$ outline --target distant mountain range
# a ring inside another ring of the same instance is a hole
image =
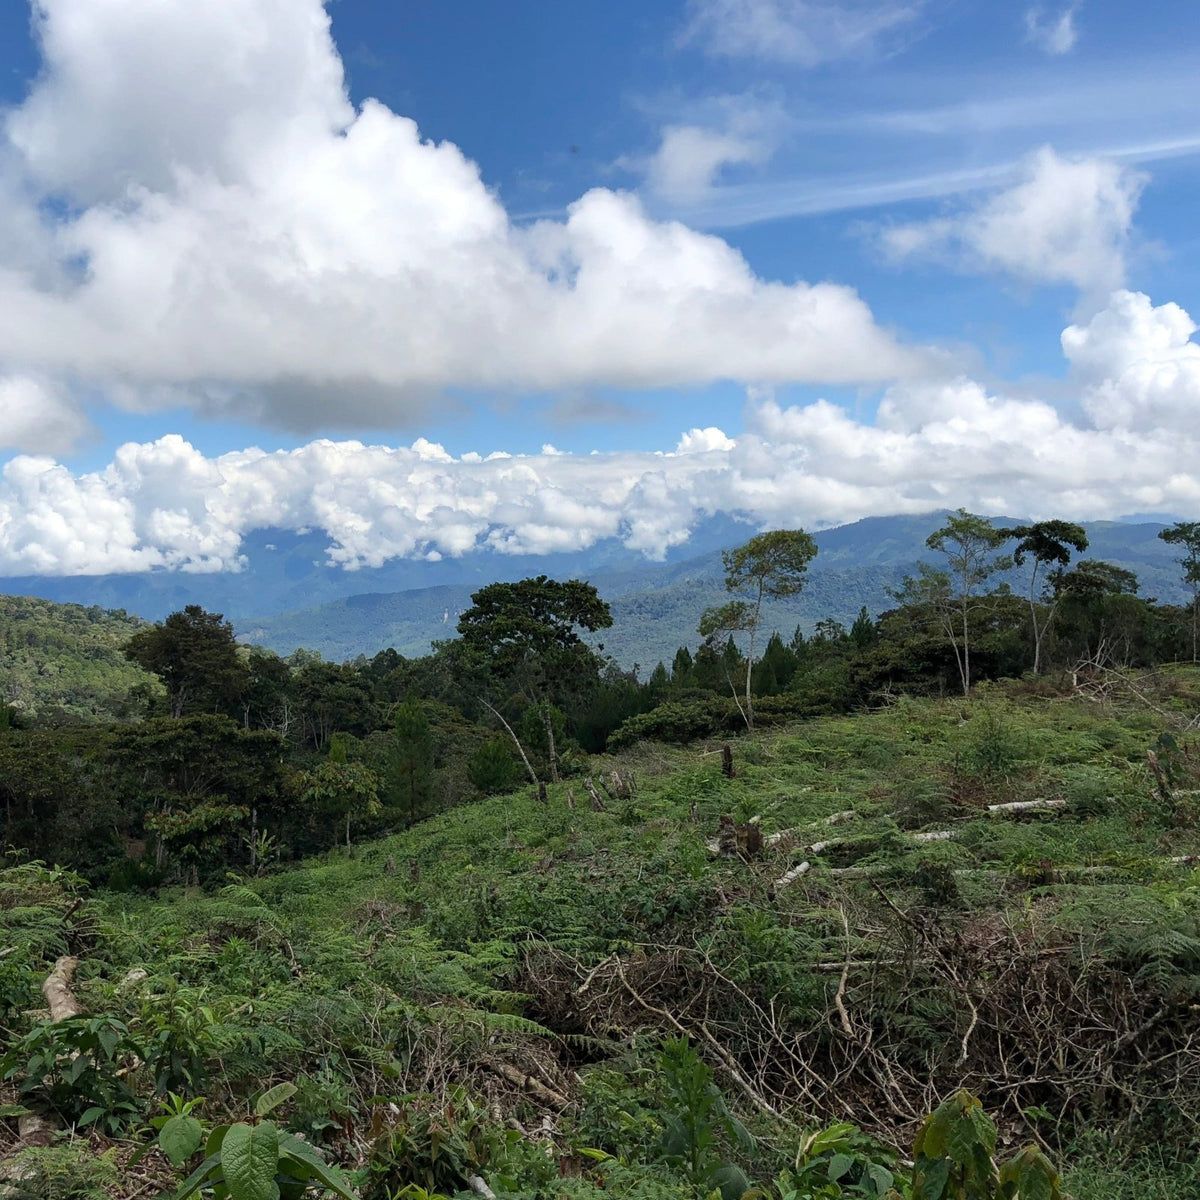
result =
[[[334,660],[374,653],[390,645],[407,657],[426,653],[432,639],[454,637],[458,615],[468,607],[477,582],[391,592],[364,593],[281,615],[234,622],[241,637],[286,653],[302,645]],[[924,540],[944,519],[944,514],[867,519],[814,535],[820,549],[803,592],[792,600],[767,605],[766,623],[789,636],[798,624],[809,633],[817,621],[830,617],[849,625],[864,605],[873,616],[893,605],[890,594],[921,561],[937,561]],[[614,623],[601,637],[605,649],[626,667],[637,663],[648,671],[660,658],[669,661],[680,644],[697,645],[696,627],[703,609],[727,600],[719,548],[675,562],[608,565],[584,570],[579,556],[560,577],[582,577],[593,583],[612,608]],[[1137,572],[1145,595],[1176,602],[1185,598],[1171,549],[1156,536],[1163,524],[1099,522],[1087,526],[1091,544],[1087,553]],[[724,545],[745,541],[751,530],[739,526]],[[1014,589],[1024,590],[1023,572],[1014,572],[1010,581]],[[525,566],[512,577],[540,573],[525,560],[517,560]],[[1015,519],[998,518],[996,524],[1017,524]]]
[[[603,635],[603,645],[620,663],[649,669],[660,659],[670,660],[679,644],[697,644],[696,626],[703,609],[726,599],[719,550],[744,542],[755,530],[727,516],[707,520],[662,563],[649,562],[613,539],[576,554],[513,556],[487,552],[437,562],[396,561],[379,568],[349,572],[326,564],[324,533],[258,532],[245,540],[246,569],[237,573],[191,574],[172,572],[68,578],[28,577],[0,581],[3,592],[116,608],[155,619],[192,602],[231,618],[241,638],[286,653],[303,646],[335,661],[392,647],[409,657],[425,653],[434,639],[453,637],[458,616],[470,603],[471,593],[487,583],[541,574],[590,580],[612,607],[615,625]],[[944,519],[944,513],[866,519],[814,534],[820,550],[800,597],[768,607],[767,623],[789,636],[798,624],[807,631],[828,616],[849,624],[863,605],[874,615],[893,605],[889,593],[921,561],[935,561],[924,540]],[[1101,558],[1138,573],[1142,595],[1175,602],[1185,599],[1172,549],[1157,537],[1162,521],[1090,522],[1088,557]],[[1023,591],[1023,575],[1014,571],[1012,587]],[[1018,523],[1017,518],[994,518],[997,525]]]

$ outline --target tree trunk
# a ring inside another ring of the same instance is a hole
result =
[[[547,740],[549,768],[551,781],[555,783],[559,783],[556,748],[552,725],[551,707],[548,700],[543,700],[543,716]]]
[[[80,1015],[84,1010],[72,991],[72,985],[78,964],[76,957],[66,956],[58,959],[52,970],[43,983],[42,991],[50,1010],[51,1021],[55,1023],[59,1021]]]
[[[969,638],[969,607],[965,597],[962,608],[963,630],[963,685],[964,695],[969,695],[971,683],[970,651]]]
[[[1034,676],[1040,674],[1040,644],[1043,630],[1039,627],[1035,599],[1037,574],[1039,563],[1035,557],[1031,579],[1029,595],[1029,602],[1034,640]]]
[[[351,845],[350,833],[351,817],[350,808],[347,807],[345,822],[345,844],[348,851]]]
[[[752,671],[754,660],[754,648],[756,634],[760,617],[763,594],[763,581],[760,577],[758,585],[758,594],[755,609],[754,620],[749,631],[749,639],[747,657],[745,706],[745,716],[748,729],[752,729],[754,717],[751,684]]]
[[[530,780],[535,786],[538,782],[537,776],[530,763],[521,743],[515,732],[499,711],[486,700],[480,700],[484,705],[501,723],[512,739],[518,751]]]
[[[83,1011],[71,988],[78,962],[75,957],[65,956],[59,958],[43,983],[42,990],[50,1011],[50,1021],[54,1023],[80,1015]],[[20,1117],[18,1121],[18,1143],[14,1150],[49,1146],[61,1128],[61,1122],[50,1113],[32,1112]],[[29,1175],[9,1160],[0,1166],[0,1197],[22,1197],[30,1195],[19,1186]]]

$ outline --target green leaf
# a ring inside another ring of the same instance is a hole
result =
[[[83,1128],[95,1122],[106,1113],[106,1109],[101,1106],[92,1106],[85,1110],[76,1123],[77,1128]]]
[[[878,1196],[884,1197],[894,1182],[894,1174],[881,1164],[873,1163],[867,1166],[867,1174],[875,1186]]]
[[[183,1200],[197,1192],[221,1161],[221,1153],[215,1153],[208,1156],[184,1181],[173,1195],[171,1200]]]
[[[225,1137],[231,1127],[230,1125],[222,1125],[213,1128],[210,1132],[207,1140],[205,1149],[206,1155],[212,1155],[219,1154]]]
[[[1020,1152],[1002,1166],[999,1177],[1002,1193],[1006,1196],[1016,1196],[1023,1200],[1059,1200],[1060,1195],[1058,1174],[1051,1163],[1036,1146],[1029,1146]]]
[[[269,1121],[255,1127],[242,1123],[234,1124],[226,1134],[221,1147],[221,1162],[226,1184],[233,1200],[279,1200],[280,1194],[275,1178],[279,1155],[279,1130]]]
[[[951,1167],[951,1161],[947,1158],[941,1158],[932,1165],[924,1174],[919,1200],[941,1200],[945,1193]]]
[[[301,1161],[307,1165],[310,1175],[325,1187],[347,1200],[357,1200],[356,1196],[349,1190],[349,1183],[342,1171],[331,1164],[327,1164],[315,1149],[291,1134],[283,1133],[279,1139],[279,1148],[281,1153]]]
[[[103,1026],[98,1030],[97,1035],[100,1044],[104,1050],[107,1058],[111,1061],[115,1056],[119,1038],[117,1031],[110,1026]]]
[[[5,1104],[0,1106],[0,1119],[18,1118],[29,1115],[34,1111],[21,1104]]]
[[[739,1200],[751,1187],[750,1181],[744,1172],[737,1165],[725,1163],[721,1165],[711,1176],[709,1182],[718,1189],[723,1200]]]
[[[279,1105],[292,1097],[298,1089],[292,1082],[283,1082],[267,1090],[258,1100],[255,1107],[255,1116],[264,1117]]]
[[[829,1161],[828,1170],[828,1178],[835,1183],[842,1178],[854,1166],[854,1160],[852,1156],[842,1153],[834,1153]]]
[[[189,1116],[180,1116],[171,1117],[160,1130],[158,1140],[160,1148],[174,1166],[180,1167],[198,1150],[203,1140],[203,1129],[199,1121]]]

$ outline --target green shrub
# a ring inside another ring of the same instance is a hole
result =
[[[515,758],[508,741],[502,737],[496,737],[482,744],[468,761],[467,771],[470,781],[477,790],[486,795],[505,793],[514,790],[522,780],[522,768]]]
[[[20,1181],[20,1187],[9,1194],[21,1197],[36,1197],[40,1200],[108,1200],[112,1189],[119,1181],[115,1149],[99,1155],[94,1154],[85,1139],[66,1141],[44,1147],[32,1147],[20,1151],[6,1161],[6,1178]]]

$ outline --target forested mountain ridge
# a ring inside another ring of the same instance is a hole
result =
[[[813,535],[820,551],[810,565],[808,582],[798,597],[766,605],[766,625],[789,637],[798,625],[808,634],[819,620],[834,619],[848,626],[864,605],[873,616],[895,606],[891,593],[918,564],[936,559],[924,541],[945,514],[870,518]],[[411,591],[365,593],[279,615],[234,620],[241,638],[286,654],[301,646],[335,660],[372,654],[389,645],[407,656],[426,654],[432,641],[450,636],[458,613],[468,606],[473,586],[459,584]],[[679,645],[697,646],[697,622],[704,609],[720,602],[725,592],[720,552],[715,551],[667,564],[648,563],[588,573],[584,555],[576,565],[612,607],[614,625],[598,640],[624,668],[637,663],[649,671],[658,660],[669,660]],[[1172,550],[1156,536],[1164,526],[1155,523],[1094,522],[1085,526],[1092,543],[1088,554],[1138,574],[1141,595],[1176,604],[1186,599]],[[1018,570],[1005,577],[1019,594],[1024,591],[1026,572]],[[1017,525],[1016,519],[995,518],[996,526]]]
[[[42,720],[85,721],[111,720],[129,711],[134,691],[154,693],[160,690],[157,679],[124,657],[123,646],[148,622],[123,612],[0,594],[0,707],[9,706],[18,713]]]
[[[632,620],[618,619],[608,641],[621,663],[652,664],[695,634],[692,608],[698,613],[712,598],[689,607],[686,594],[651,597],[691,583],[720,587],[719,551],[743,541],[753,530],[737,518],[720,514],[698,523],[686,542],[669,550],[664,563],[651,562],[613,537],[580,552],[540,555],[512,555],[481,551],[440,561],[393,560],[380,567],[349,571],[328,562],[326,535],[318,530],[302,533],[273,529],[250,532],[243,541],[243,569],[216,573],[147,572],[103,576],[15,577],[0,581],[0,590],[67,603],[98,604],[156,620],[191,603],[226,615],[248,639],[287,654],[301,646],[337,660],[393,645],[406,654],[425,653],[431,639],[446,637],[442,616],[464,610],[473,590],[490,582],[545,574],[558,578],[582,578],[594,583],[609,602],[646,592],[646,601],[631,606]],[[821,550],[811,567],[812,589],[821,573],[833,570],[851,573],[825,585],[818,605],[815,592],[780,611],[777,624],[787,637],[798,622],[808,627],[828,615],[847,622],[865,604],[874,614],[889,606],[887,590],[929,554],[923,542],[946,514],[936,513],[868,518],[813,534]],[[1169,549],[1156,539],[1159,523],[1094,522],[1088,526],[1098,556],[1139,573],[1144,593],[1169,601],[1182,599]],[[663,614],[661,625],[639,629],[637,615],[657,611]],[[331,604],[323,615],[313,610]]]

